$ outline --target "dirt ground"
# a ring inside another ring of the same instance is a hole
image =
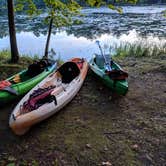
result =
[[[12,166],[17,165],[43,165],[92,166],[124,166],[150,165],[159,166],[164,166],[166,162],[166,59],[137,58],[125,58],[117,61],[129,72],[129,90],[126,96],[118,96],[114,94],[100,82],[90,70],[82,88],[74,100],[58,113],[39,124],[34,126],[26,135],[19,137],[14,135],[8,126],[8,122],[11,111],[16,103],[1,108],[0,115],[0,165],[8,165]]]

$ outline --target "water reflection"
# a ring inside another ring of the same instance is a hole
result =
[[[138,31],[142,36],[154,35],[155,36],[166,37],[166,20],[162,13],[166,6],[162,6],[149,6],[141,7],[133,6],[123,7],[123,14],[118,14],[118,13],[107,8],[102,8],[94,9],[96,8],[90,9],[92,8],[83,9],[82,12],[85,16],[76,18],[80,20],[84,23],[80,25],[74,25],[70,27],[62,27],[68,34],[73,34],[78,37],[82,36],[89,39],[93,39],[105,33],[109,34],[111,33],[115,35],[121,35],[130,31],[134,29]],[[37,36],[42,35],[40,34],[46,35],[48,27],[48,25],[43,23],[44,17],[45,19],[45,14],[41,14],[41,15],[34,18],[30,18],[25,15],[21,14],[16,14],[16,28],[18,33],[23,31],[26,32],[33,32]],[[5,14],[0,16],[0,39],[8,34],[8,27],[7,18]],[[54,26],[53,32],[54,34],[58,31]]]
[[[88,59],[94,54],[92,53],[99,53],[99,49],[95,43],[96,39],[88,39],[85,37],[77,37],[73,35],[68,35],[66,31],[64,31],[56,34],[56,35],[52,34],[50,45],[50,49],[53,48],[57,54],[58,57],[59,55],[62,59],[66,60],[73,57],[84,57]],[[145,40],[149,41],[149,46],[152,46],[152,44],[158,45],[158,46],[166,44],[166,39],[164,38],[160,39],[157,37],[150,36],[146,38],[142,38],[136,31],[137,30],[133,30],[128,33],[129,34],[125,34],[118,36],[116,36],[112,34],[104,34],[96,38],[101,41],[102,45],[107,45],[107,50],[104,51],[108,52],[110,47],[114,47],[114,45],[119,45],[124,42],[134,43],[135,42],[139,42]],[[42,56],[43,54],[45,45],[46,37],[45,35],[41,35],[37,37],[31,32],[22,32],[18,34],[17,35],[18,45],[20,53],[23,54],[27,54],[33,56],[36,54]],[[9,39],[8,37],[4,37],[4,38],[0,40],[0,49],[9,49]]]
[[[165,42],[166,30],[166,20],[163,16],[161,12],[165,9],[165,6],[153,6],[139,7],[135,6],[129,7],[123,7],[124,13],[121,15],[114,11],[104,8],[93,9],[89,8],[83,9],[84,17],[79,17],[84,23],[80,25],[74,25],[70,27],[63,27],[61,32],[58,32],[54,26],[53,30],[53,34],[51,38],[51,43],[50,48],[53,48],[56,52],[58,56],[60,55],[63,59],[67,59],[76,56],[89,58],[94,52],[100,52],[95,44],[96,39],[100,40],[102,43],[112,47],[123,42],[138,42],[147,39],[150,44],[157,41],[157,45]],[[48,27],[49,26],[43,23],[45,13],[35,18],[29,18],[25,15],[19,13],[16,18],[16,23],[18,46],[21,54],[27,54],[32,56],[35,54],[42,56],[43,55]],[[9,49],[8,26],[7,19],[7,15],[0,15],[0,50],[5,49]]]

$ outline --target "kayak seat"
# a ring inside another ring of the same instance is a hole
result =
[[[98,54],[95,54],[96,57],[95,60],[94,60],[97,66],[102,69],[104,66],[104,57],[103,59],[102,55]]]
[[[34,64],[29,65],[28,69],[26,73],[29,77],[34,77],[39,74],[42,73],[47,66],[47,65],[46,61],[42,60],[42,61],[32,63]]]
[[[58,70],[60,73],[62,77],[62,83],[69,83],[74,79],[80,74],[80,71],[76,63],[72,62],[67,62],[61,66]]]

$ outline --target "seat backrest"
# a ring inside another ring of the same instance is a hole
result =
[[[80,74],[80,71],[76,63],[72,62],[67,62],[61,66],[58,70],[62,76],[62,83],[69,83]]]
[[[28,76],[33,77],[39,74],[44,71],[44,70],[46,67],[46,63],[43,61],[39,62],[41,61],[37,62],[32,63],[34,64],[29,65],[27,72],[27,74]]]
[[[95,59],[96,64],[99,68],[103,68],[104,66],[105,61],[104,63],[104,57],[103,59],[102,55],[98,54],[95,54],[96,58]]]

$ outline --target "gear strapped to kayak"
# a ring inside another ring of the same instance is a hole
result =
[[[38,61],[40,62],[40,67],[42,67],[42,69],[38,70],[41,72],[37,72],[35,71],[39,69],[33,68],[30,67],[21,71],[6,79],[1,82],[0,80],[0,105],[4,105],[16,99],[20,96],[20,97],[24,95],[28,92],[35,86],[51,73],[56,70],[57,66],[57,65],[56,61],[54,61],[42,59],[42,60]],[[37,63],[36,61],[35,63]]]
[[[17,97],[18,93],[18,92],[10,86],[13,85],[9,82],[11,81],[3,80],[5,81],[0,81],[0,91],[5,91],[13,95],[16,95]]]
[[[112,80],[124,80],[128,77],[128,73],[124,71],[120,70],[115,70],[115,69],[111,71],[106,71],[106,72]]]
[[[41,73],[46,69],[47,69],[48,66],[51,66],[51,61],[43,59],[39,61],[35,61],[33,64],[29,65],[28,69],[26,74],[31,77],[35,77],[37,75]]]
[[[78,66],[82,67],[81,66],[81,64],[77,64],[73,62],[67,62],[61,66],[58,70],[62,77],[62,83],[69,83],[74,79],[80,74],[80,71]]]
[[[4,89],[6,87],[12,86],[11,85],[10,81],[4,80],[2,81],[0,81],[0,90]]]
[[[20,113],[22,114],[33,111],[33,110],[37,109],[44,104],[53,102],[53,100],[56,106],[57,102],[55,96],[52,96],[51,93],[54,89],[57,86],[50,86],[46,88],[40,88],[36,90],[30,95],[29,99],[25,102],[24,101],[23,108]]]

